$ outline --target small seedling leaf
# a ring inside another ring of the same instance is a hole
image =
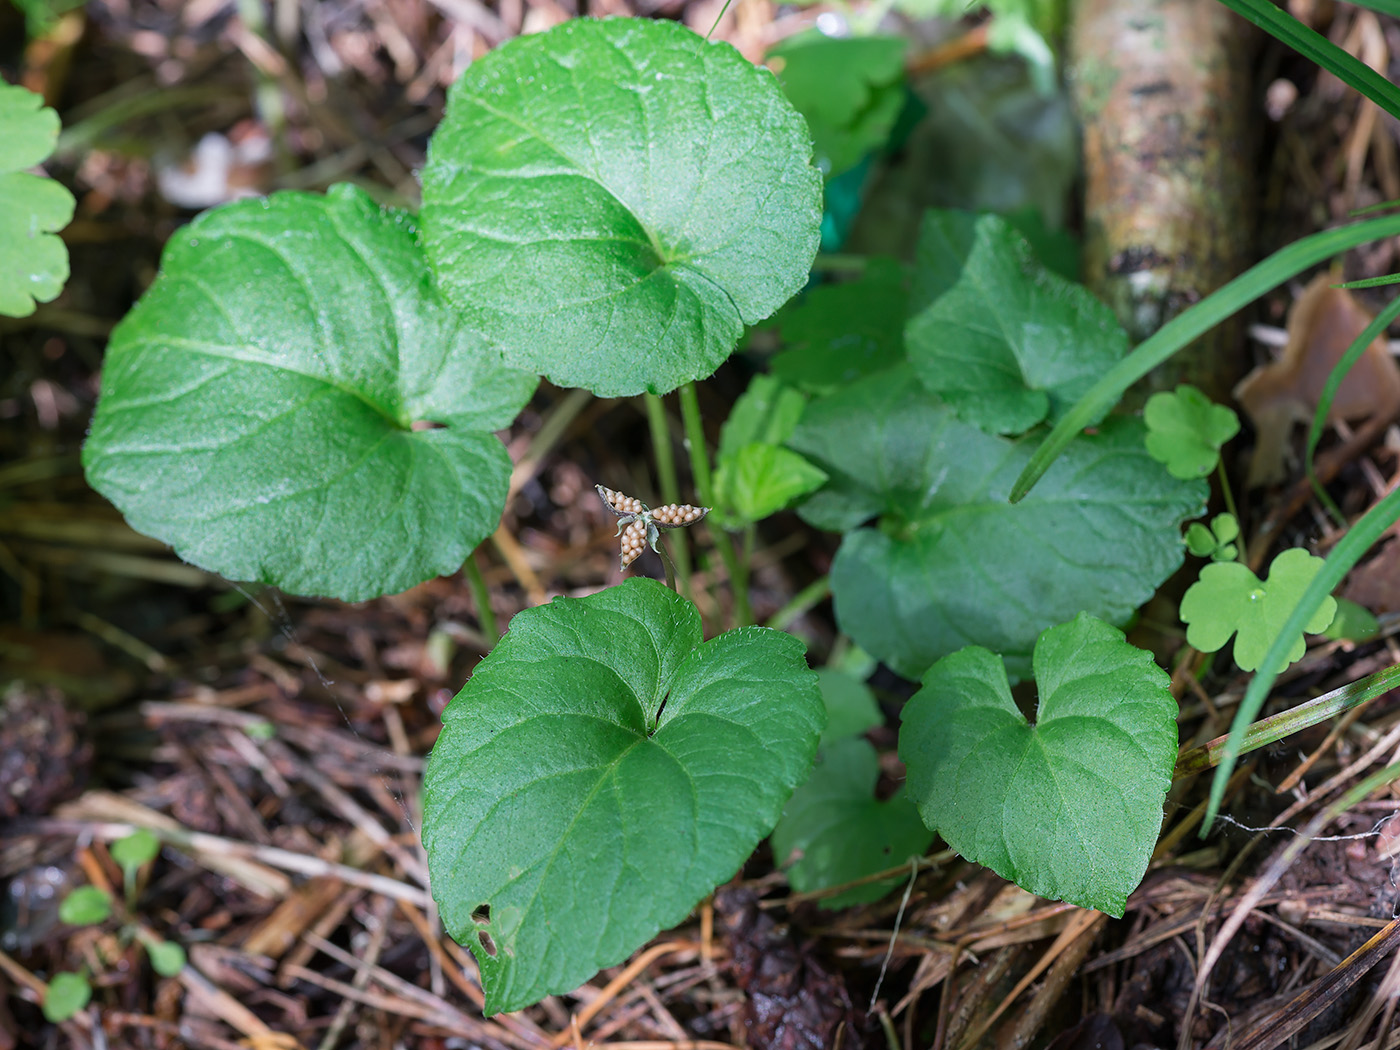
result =
[[[865,376],[894,366],[904,359],[903,328],[908,299],[904,268],[897,261],[876,256],[868,260],[861,276],[853,281],[817,286],[778,314],[778,325],[786,349],[773,358],[772,374],[808,393],[827,394]]]
[[[800,455],[780,446],[794,430],[807,401],[803,394],[770,375],[756,375],[734,406],[722,430],[714,480],[716,520],[724,527],[735,529],[754,523],[788,506],[792,501],[821,487],[827,475]]]
[[[827,725],[821,736],[821,745],[825,747],[839,740],[857,736],[883,723],[883,716],[871,690],[862,682],[846,672],[824,668],[817,672],[820,690],[826,708]]]
[[[799,639],[764,628],[741,628],[704,643],[696,607],[651,579],[635,578],[584,599],[563,598],[516,615],[508,632],[449,706],[425,773],[423,838],[440,913],[449,932],[474,952],[481,968],[488,1014],[519,1009],[549,994],[569,991],[603,967],[618,963],[661,929],[682,921],[707,891],[731,876],[777,821],[791,792],[808,774],[824,719],[821,695]]]
[[[450,92],[446,116],[433,136],[423,177],[424,243],[445,293],[468,320],[504,349],[508,363],[602,395],[659,394],[711,373],[730,354],[744,327],[768,316],[803,286],[818,245],[822,178],[810,164],[810,141],[805,123],[768,72],[754,67],[727,43],[709,43],[677,22],[645,19],[577,19],[540,34],[517,37],[472,63]]]
[[[186,954],[182,946],[174,942],[149,939],[144,942],[152,967],[160,976],[171,977],[178,976],[184,969],[186,962]]]
[[[154,860],[160,849],[159,839],[148,829],[140,828],[130,834],[114,841],[110,847],[111,856],[125,872],[131,872]]]
[[[1256,670],[1271,644],[1311,580],[1323,566],[1323,559],[1311,555],[1300,547],[1281,552],[1271,564],[1266,581],[1262,581],[1246,566],[1238,562],[1216,562],[1204,567],[1198,579],[1183,595],[1179,616],[1187,625],[1187,641],[1202,652],[1218,651],[1235,635],[1233,658],[1238,667],[1246,671]],[[1336,599],[1328,596],[1305,626],[1306,633],[1324,632],[1336,614]],[[1289,664],[1303,656],[1307,644],[1300,633],[1287,653]]]
[[[1338,598],[1336,613],[1332,621],[1323,633],[1328,639],[1358,642],[1370,640],[1379,633],[1380,626],[1377,617],[1362,605],[1345,598]]]
[[[1237,548],[1234,542],[1238,537],[1240,531],[1238,521],[1233,514],[1223,513],[1213,518],[1209,526],[1196,522],[1188,526],[1185,541],[1189,551],[1197,557],[1208,557],[1215,561],[1227,561],[1236,559]]]
[[[1034,672],[1039,699],[1035,725],[1030,725],[1015,704],[998,655],[974,645],[944,657],[928,671],[921,688],[904,708],[899,749],[908,771],[908,790],[926,823],[962,856],[982,864],[1033,893],[1122,916],[1127,896],[1141,880],[1157,838],[1177,750],[1176,705],[1169,691],[1169,676],[1154,664],[1150,654],[1128,644],[1119,630],[1084,614],[1045,631],[1035,645]]]
[[[1153,458],[1163,463],[1174,477],[1184,479],[1205,477],[1214,470],[1219,460],[1219,449],[1238,432],[1240,427],[1238,416],[1230,408],[1213,403],[1197,388],[1183,383],[1172,392],[1159,392],[1148,399],[1144,409],[1144,420],[1148,428],[1146,447]]]
[[[733,456],[719,460],[714,482],[717,520],[725,527],[738,528],[758,521],[785,508],[795,500],[819,488],[827,479],[826,473],[795,452],[780,446],[756,443],[741,447]]]
[[[24,88],[0,82],[0,174],[0,314],[24,318],[34,312],[36,302],[50,302],[60,293],[69,275],[68,253],[62,240],[56,234],[71,221],[76,203],[71,193],[56,181],[24,171],[42,162],[51,154],[61,125],[55,111],[43,106],[42,97]]]
[[[874,36],[835,38],[813,31],[788,38],[769,52],[768,65],[775,70],[786,94],[806,120],[812,136],[817,166],[828,179],[843,173],[858,163],[865,154],[887,142],[904,102],[904,54],[907,44],[902,37]]]
[[[780,865],[797,856],[786,871],[790,885],[800,893],[847,883],[894,867],[927,851],[934,834],[925,827],[914,805],[903,793],[882,802],[873,797],[880,766],[876,749],[865,739],[847,738],[824,746],[809,780],[795,791],[772,835],[773,852]],[[896,878],[853,888],[818,902],[824,907],[837,908],[879,900],[902,880]]]
[[[907,351],[921,381],[954,408],[962,419],[992,433],[1019,434],[1044,421],[1056,422],[1103,373],[1125,355],[1129,342],[1110,309],[1084,288],[1048,271],[1037,259],[1023,236],[998,215],[932,210],[924,218],[918,247],[911,314],[905,332]]]
[[[50,980],[42,1008],[43,1015],[49,1022],[57,1024],[71,1019],[88,1005],[92,996],[92,989],[87,979],[80,974],[71,972],[62,972],[57,974]]]
[[[537,379],[505,367],[477,333],[467,330],[435,292],[409,215],[382,209],[354,186],[337,186],[325,196],[288,192],[212,210],[182,229],[166,247],[159,278],[113,334],[102,373],[102,392],[84,454],[88,481],[121,509],[134,528],[172,544],[185,559],[232,579],[268,582],[295,593],[359,600],[401,590],[460,567],[468,552],[498,526],[510,475],[510,460],[493,430],[507,426],[532,393]]]
[[[59,909],[59,919],[66,924],[81,926],[93,925],[103,922],[110,916],[112,909],[112,901],[108,894],[97,887],[89,885],[77,888],[67,895],[61,903]]]
[[[1180,524],[1204,510],[1205,482],[1175,480],[1145,452],[1140,421],[1114,417],[1094,434],[1078,438],[1032,494],[1016,505],[1006,495],[1036,443],[992,436],[962,421],[902,368],[868,378],[811,405],[789,443],[829,473],[829,483],[799,507],[799,514],[818,526],[846,531],[830,573],[837,621],[856,643],[906,677],[917,678],[937,659],[970,643],[1003,653],[1014,676],[1028,674],[1032,649],[1039,632],[1082,611],[1122,623],[1184,560]],[[860,525],[878,516],[876,527]]]

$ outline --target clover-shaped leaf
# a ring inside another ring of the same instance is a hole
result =
[[[323,196],[289,192],[214,209],[182,229],[166,247],[160,276],[113,334],[102,373],[102,392],[83,456],[89,482],[121,509],[134,528],[172,544],[185,559],[232,579],[268,582],[295,593],[359,600],[400,590],[459,567],[469,551],[498,526],[512,465],[494,430],[507,426],[532,393],[536,378],[511,369],[444,304],[435,290],[408,214],[382,209],[358,188],[339,185]]]
[[[1380,630],[1379,620],[1372,612],[1360,604],[1345,598],[1338,598],[1336,612],[1331,622],[1322,633],[1329,639],[1359,642],[1373,639]]]
[[[1035,725],[1029,724],[1012,697],[1002,663],[995,653],[973,645],[943,658],[927,672],[921,688],[904,708],[898,749],[908,771],[908,790],[925,821],[957,852],[1038,895],[1060,899],[1122,917],[1128,895],[1142,878],[1158,835],[1177,750],[1176,705],[1169,691],[1169,676],[1153,663],[1151,655],[1127,643],[1119,630],[1082,613],[1072,621],[1046,630],[1035,643],[1034,675],[1039,696]]]
[[[795,791],[771,837],[774,854],[781,865],[795,857],[786,874],[794,890],[804,892],[840,885],[895,867],[912,857],[923,855],[934,835],[925,827],[915,807],[903,792],[882,802],[873,796],[880,767],[876,749],[865,739],[850,737],[824,745],[809,780]],[[835,908],[878,900],[901,881],[897,878],[855,887],[820,901],[822,907]]]
[[[1018,434],[1043,421],[1056,422],[1128,348],[1128,341],[1111,310],[1085,289],[1045,269],[1021,234],[998,215],[932,210],[924,218],[919,241],[910,319],[904,331],[908,354],[922,383],[952,406],[962,419],[992,433]]]
[[[61,125],[55,111],[43,106],[42,97],[22,87],[0,83],[0,182],[0,314],[23,318],[34,312],[36,302],[49,302],[59,294],[70,273],[66,246],[56,234],[72,220],[75,204],[72,194],[56,181],[24,171],[40,163],[51,154]]]
[[[1208,557],[1215,561],[1235,560],[1238,553],[1236,541],[1240,533],[1238,520],[1232,513],[1222,513],[1212,519],[1209,526],[1195,521],[1188,526],[1185,539],[1188,550],[1197,557]]]
[[[810,164],[808,128],[769,72],[757,69],[728,44],[707,42],[675,21],[640,19],[574,20],[543,33],[514,38],[472,64],[450,92],[446,116],[433,136],[423,177],[423,240],[445,294],[472,324],[503,349],[507,363],[601,395],[659,394],[711,373],[731,352],[745,325],[764,319],[804,285],[819,240],[821,177]]]
[[[1214,403],[1195,387],[1183,383],[1172,392],[1159,392],[1149,398],[1144,408],[1144,420],[1147,425],[1146,447],[1153,458],[1163,463],[1174,477],[1185,479],[1207,476],[1217,466],[1220,448],[1240,431],[1238,416],[1228,407]]]
[[[789,37],[769,52],[768,65],[775,70],[786,94],[807,121],[813,139],[816,163],[828,179],[850,169],[869,151],[883,145],[889,137],[904,102],[904,53],[908,44],[902,37],[878,36],[835,38],[814,31]]]
[[[634,578],[587,598],[563,599],[515,615],[508,633],[446,710],[425,774],[423,835],[434,894],[448,932],[472,950],[481,966],[488,1013],[513,1010],[580,984],[600,968],[617,963],[663,928],[681,922],[707,891],[731,876],[778,820],[785,802],[809,771],[825,716],[815,676],[807,667],[801,641],[764,628],[742,628],[703,643],[696,607],[651,579]]]
[[[876,257],[869,259],[861,275],[855,280],[817,286],[783,309],[776,319],[786,348],[771,361],[772,374],[808,393],[827,394],[864,376],[898,365],[904,358],[903,327],[908,298],[903,265],[891,259]]]
[[[830,481],[799,507],[799,515],[820,527],[846,532],[830,571],[837,623],[856,643],[906,677],[917,678],[939,657],[973,643],[1001,652],[1016,677],[1028,673],[1032,648],[1039,632],[1084,610],[1110,621],[1125,621],[1183,561],[1180,524],[1204,509],[1205,483],[1174,479],[1145,452],[1139,421],[1116,417],[1075,441],[1025,501],[1008,504],[1010,487],[1035,447],[1035,440],[998,438],[962,421],[903,366],[864,379],[810,405],[789,443],[828,473]]]
[[[1204,653],[1218,651],[1235,634],[1233,657],[1237,666],[1246,671],[1255,671],[1309,583],[1325,563],[1301,548],[1282,551],[1271,563],[1266,581],[1261,581],[1248,567],[1238,562],[1216,562],[1204,567],[1197,581],[1187,590],[1181,601],[1180,617],[1187,625],[1187,642]],[[1305,626],[1306,633],[1319,633],[1328,627],[1337,611],[1336,599],[1327,597]],[[1305,653],[1306,641],[1300,633],[1294,640],[1286,657],[1290,664]]]

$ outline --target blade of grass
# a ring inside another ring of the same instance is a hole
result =
[[[1345,518],[1319,481],[1315,473],[1314,455],[1336,394],[1349,371],[1374,341],[1400,314],[1400,297],[1396,297],[1357,337],[1331,371],[1322,391],[1310,428],[1304,459],[1306,475],[1317,498],[1332,515],[1339,526],[1345,527]]]
[[[1128,387],[1211,328],[1267,292],[1311,266],[1358,245],[1400,233],[1400,216],[1393,215],[1364,221],[1310,235],[1274,253],[1191,308],[1172,319],[1110,370],[1070,409],[1034,452],[1011,491],[1010,502],[1020,502],[1080,431],[1118,402]]]
[[[1287,652],[1321,603],[1371,546],[1400,516],[1400,489],[1396,489],[1383,498],[1356,522],[1330,553],[1275,637],[1240,703],[1220,756],[1200,834],[1205,837],[1219,809],[1229,777],[1241,752],[1246,733],[1253,722],[1279,673],[1288,665]]]
[[[1304,24],[1268,0],[1220,0],[1229,8],[1333,74],[1394,116],[1400,119],[1400,89],[1364,63]],[[1382,11],[1388,5],[1395,14],[1400,5],[1386,0],[1369,0],[1368,5]]]
[[[1400,684],[1400,662],[1355,682],[1350,683],[1298,706],[1251,724],[1243,734],[1240,753],[1244,754],[1276,742],[1302,730],[1337,716],[1385,693]],[[1183,779],[1217,765],[1227,738],[1223,736],[1193,748],[1179,756],[1173,774],[1173,780]]]

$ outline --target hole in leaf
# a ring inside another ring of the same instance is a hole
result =
[[[471,917],[473,922],[479,924],[488,924],[490,920],[490,905],[484,903],[477,906],[473,911]]]
[[[437,429],[444,429],[447,425],[436,421],[426,420],[416,420],[411,423],[411,430],[415,432]]]
[[[496,957],[497,951],[494,942],[486,931],[483,929],[478,931],[477,936],[482,947],[490,957]]]

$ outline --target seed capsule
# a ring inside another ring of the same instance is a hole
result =
[[[666,528],[676,528],[686,526],[702,519],[708,512],[708,508],[697,507],[690,505],[671,504],[650,511],[651,518],[658,526]]]

